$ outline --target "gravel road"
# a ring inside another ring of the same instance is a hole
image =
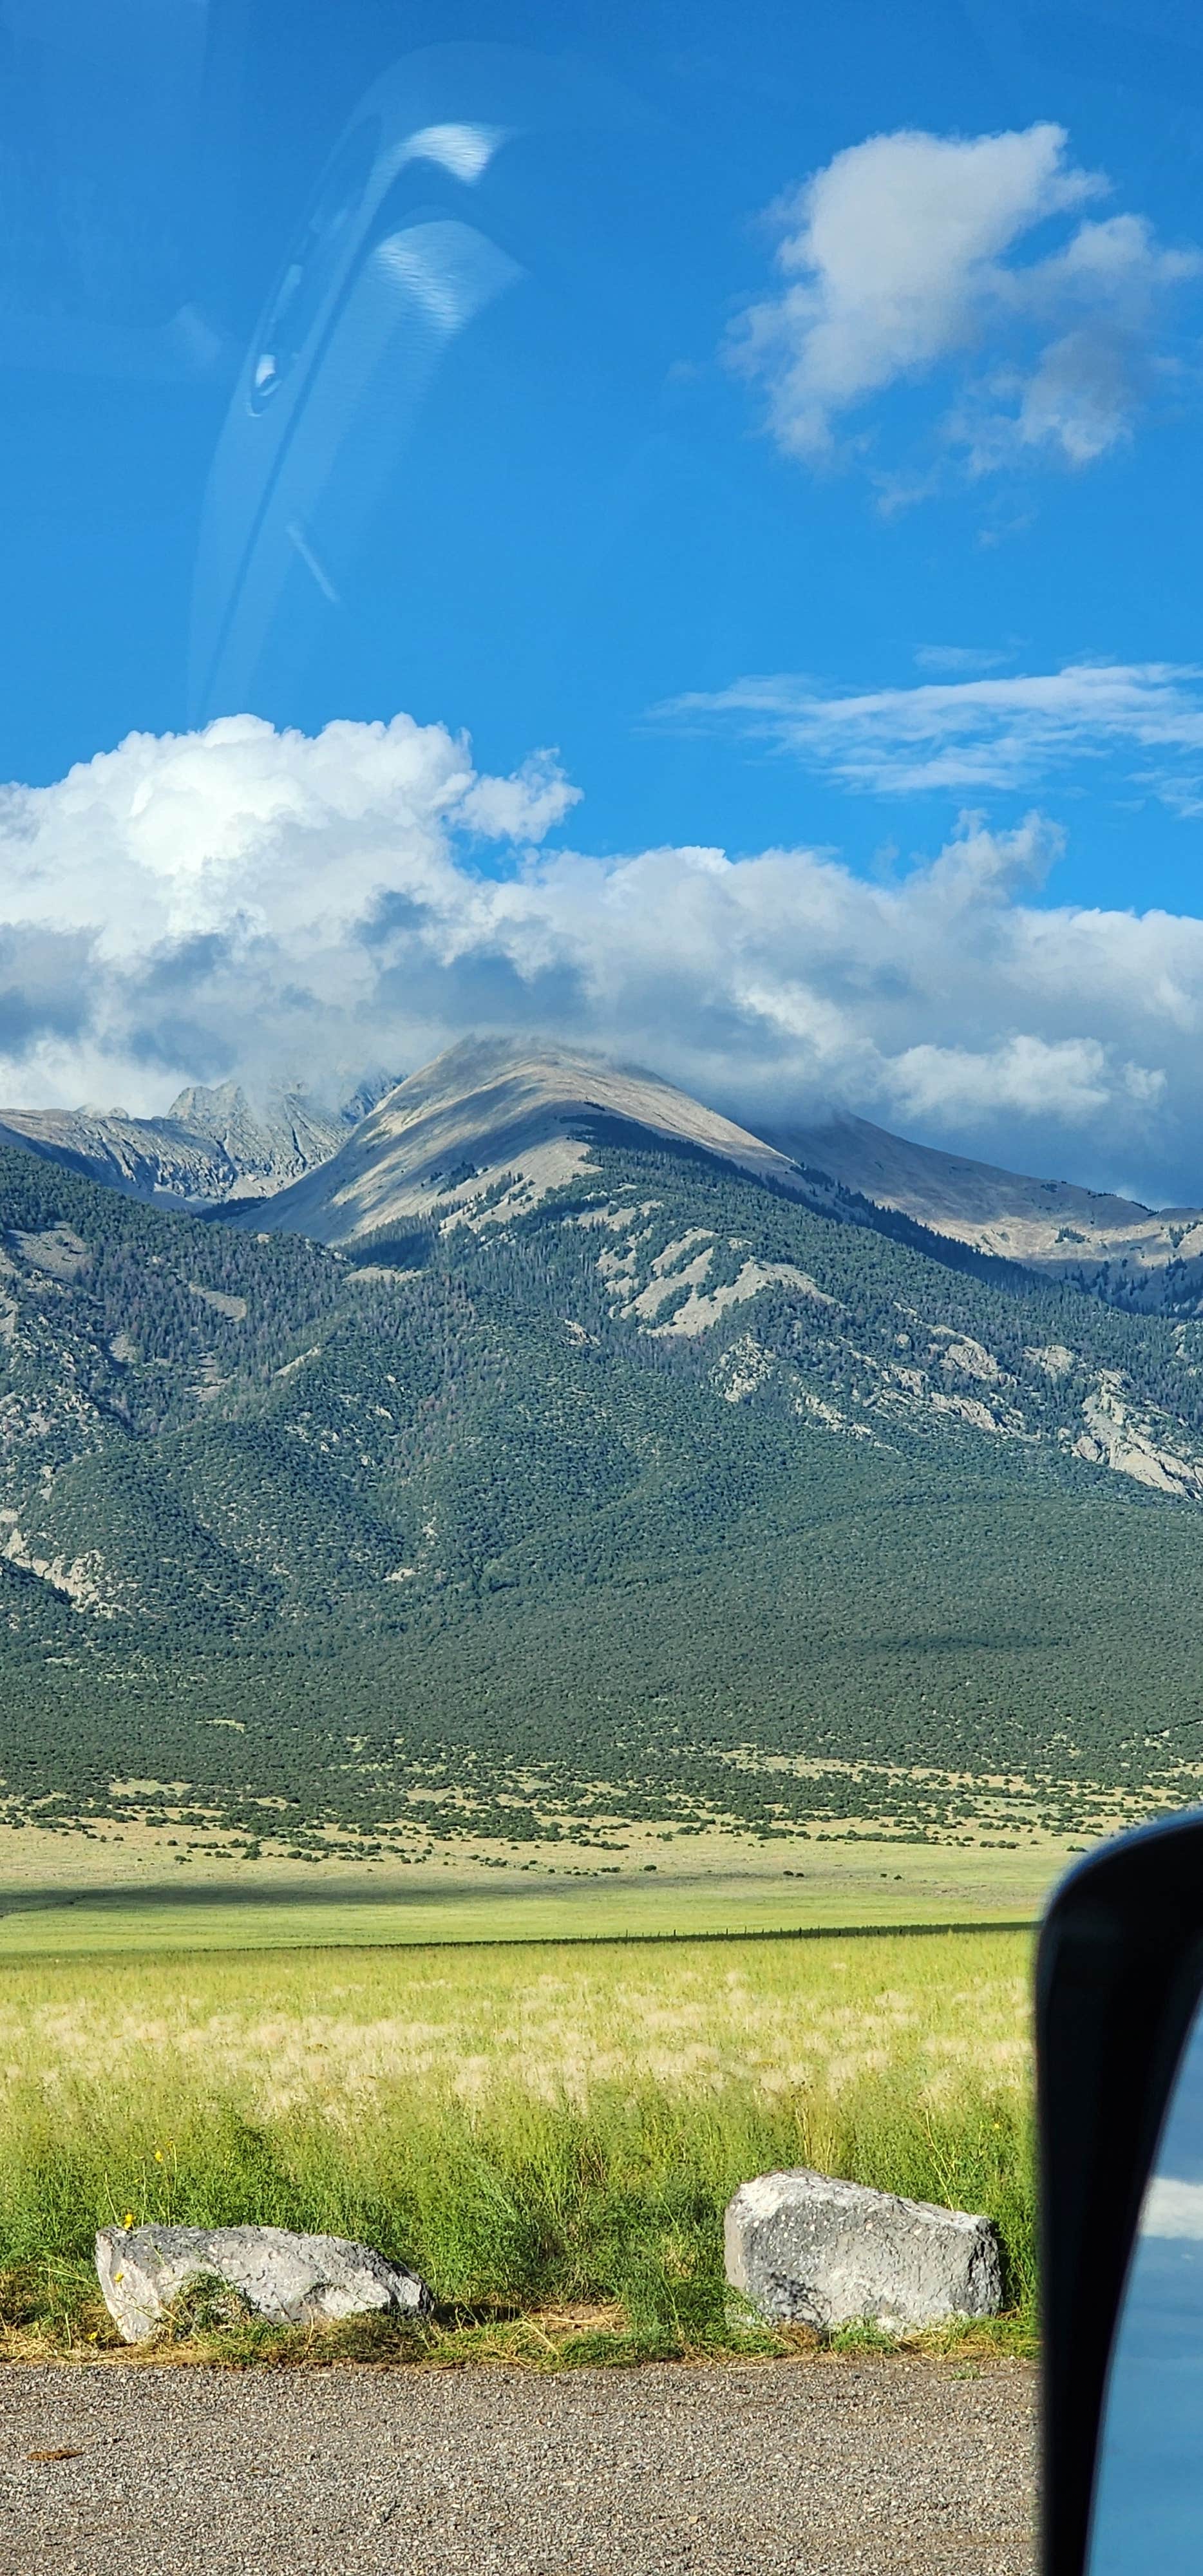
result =
[[[342,2369],[317,2373],[220,2372],[192,2367],[11,2367],[0,2371],[0,2571],[12,2576],[278,2576],[561,2576],[869,2576],[1031,2576],[1033,2376],[1023,2364],[999,2364],[967,2377],[964,2365],[890,2359],[576,2371],[553,2377],[480,2368],[460,2373]]]

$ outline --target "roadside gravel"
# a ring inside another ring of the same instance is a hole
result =
[[[1032,2576],[1033,2373],[1022,2363],[990,2364],[971,2377],[963,2364],[897,2358],[576,2371],[555,2376],[481,2368],[455,2373],[402,2369],[235,2373],[195,2367],[10,2367],[0,2371],[0,2570],[3,2576],[216,2576],[562,2576],[878,2576]]]

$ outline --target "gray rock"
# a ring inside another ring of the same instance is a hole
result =
[[[727,2208],[725,2223],[726,2280],[766,2318],[804,2322],[820,2329],[867,2320],[890,2332],[903,2332],[959,2317],[980,2317],[996,2313],[1002,2301],[998,2240],[989,2219],[864,2188],[806,2168],[763,2175],[741,2186]]]
[[[191,2284],[215,2281],[231,2292],[230,2313],[250,2311],[277,2324],[344,2318],[379,2310],[418,2313],[430,2307],[430,2293],[416,2274],[391,2263],[365,2245],[324,2235],[298,2234],[272,2227],[229,2227],[210,2230],[168,2225],[131,2228],[109,2227],[96,2237],[96,2267],[106,2305],[128,2343],[150,2340],[176,2300]]]

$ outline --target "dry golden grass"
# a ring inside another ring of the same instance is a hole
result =
[[[48,2097],[86,2085],[163,2105],[201,2092],[236,2100],[257,2121],[319,2106],[330,2119],[356,2122],[400,2089],[481,2103],[500,2083],[585,2110],[596,2087],[650,2083],[713,2094],[732,2084],[770,2100],[802,2091],[837,2093],[870,2075],[900,2072],[928,2099],[947,2098],[968,2075],[1020,2091],[1029,2079],[1027,1936],[983,1932],[796,1942],[682,1943],[634,1949],[615,1943],[560,1950],[505,1948],[128,1958],[0,1964],[0,2076],[7,2085],[35,2083]]]

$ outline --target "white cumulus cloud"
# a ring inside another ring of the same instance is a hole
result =
[[[716,847],[666,846],[605,858],[537,841],[570,813],[574,793],[545,755],[503,781],[479,775],[465,740],[436,725],[340,723],[312,739],[243,717],[190,737],[136,737],[46,789],[10,788],[0,800],[0,1100],[162,1109],[186,1080],[305,1081],[320,1098],[369,1071],[407,1072],[466,1031],[536,1030],[640,1059],[754,1123],[782,1123],[825,1102],[1003,1161],[1185,1202],[1203,1197],[1196,1103],[1203,1088],[1203,920],[1057,905],[1042,890],[1060,852],[1059,834],[1036,815],[1008,833],[967,822],[935,857],[889,884],[863,879],[830,854],[795,846],[735,860]]]
[[[878,135],[843,151],[772,209],[778,283],[739,315],[728,342],[733,363],[762,388],[769,428],[784,452],[812,465],[830,459],[845,428],[864,451],[866,407],[892,387],[937,379],[942,392],[936,444],[957,450],[973,475],[1042,455],[1075,467],[1090,463],[1127,437],[1157,367],[1169,295],[1203,269],[1195,248],[1166,248],[1143,217],[1127,213],[1072,220],[1109,190],[1105,177],[1074,166],[1063,127],[1044,122],[1022,130],[957,139],[911,129]],[[1024,260],[1027,238],[1056,218],[1073,222],[1068,237]],[[892,472],[883,496],[898,501],[926,487]]]

